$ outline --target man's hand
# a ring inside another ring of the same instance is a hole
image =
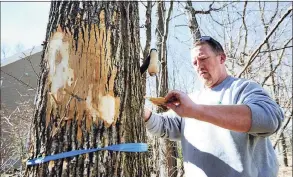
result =
[[[180,91],[174,90],[172,91],[170,91],[165,97],[165,99],[169,102],[165,105],[169,108],[170,108],[180,116],[183,117],[188,117],[192,118],[193,115],[192,110],[196,105],[189,97],[188,95]]]

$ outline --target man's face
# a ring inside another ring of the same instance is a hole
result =
[[[220,79],[223,73],[222,72],[222,68],[224,64],[225,58],[225,56],[220,54],[221,55],[217,55],[208,44],[204,44],[202,45],[196,46],[196,47],[192,49],[192,63],[195,69],[195,70],[200,78],[204,83],[207,87],[212,87],[219,82]]]

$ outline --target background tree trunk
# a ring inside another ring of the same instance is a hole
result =
[[[192,1],[186,1],[185,10],[185,12],[187,16],[189,23],[189,27],[192,37],[192,38],[194,44],[199,38],[200,40],[201,35],[199,26],[197,22],[196,16],[196,12],[192,5]]]
[[[149,166],[150,172],[152,176],[159,176],[160,174],[160,148],[160,144],[159,137],[153,135],[149,133],[148,135],[149,151],[150,160],[148,161],[150,162]],[[145,22],[144,24],[146,32],[146,37],[145,46],[143,52],[143,61],[147,58],[150,53],[151,46],[152,32],[152,11],[153,5],[151,1],[147,1],[145,6],[143,3],[146,9],[145,18]],[[144,72],[146,73],[142,75],[143,81],[145,84],[147,81],[147,72]],[[144,92],[146,96],[146,89]]]
[[[286,167],[288,167],[288,163],[287,152],[287,148],[288,150],[286,143],[284,134],[282,131],[281,135],[280,139],[281,137],[281,151],[282,155],[283,159],[282,157],[283,165]]]
[[[156,32],[157,41],[158,59],[161,64],[160,74],[156,76],[156,80],[157,92],[158,96],[163,97],[167,94],[169,90],[168,85],[168,78],[167,55],[167,41],[169,29],[169,24],[170,18],[173,8],[173,3],[171,0],[169,9],[166,15],[166,6],[165,2],[161,1],[157,3],[157,19],[158,17]],[[166,161],[166,165],[165,165],[167,172],[167,176],[172,177],[178,176],[177,175],[178,171],[177,170],[177,146],[176,142],[171,141],[167,139],[163,140],[161,140],[161,142],[163,153],[162,153],[164,161]],[[162,112],[163,110],[158,108],[158,112]]]
[[[39,83],[33,131],[31,135],[32,141],[30,151],[30,158],[35,158],[41,156],[79,149],[102,147],[114,144],[129,142],[146,142],[146,132],[142,118],[144,87],[139,70],[139,43],[138,2],[52,2],[49,18],[42,62],[42,70]],[[58,160],[26,168],[27,176],[149,176],[148,161],[147,153],[126,153],[101,151],[74,157]]]

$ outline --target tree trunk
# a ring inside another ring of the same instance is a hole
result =
[[[189,25],[190,31],[192,35],[193,43],[195,43],[199,38],[200,40],[201,35],[200,31],[199,26],[196,19],[196,14],[195,10],[192,5],[192,1],[186,1],[186,5],[185,7],[186,11],[185,12],[187,16],[189,21]]]
[[[152,22],[152,1],[148,1],[147,3],[146,10],[146,14],[145,18],[146,18],[145,22],[146,34],[146,40],[145,49],[144,47],[143,56],[145,60],[149,54],[150,50],[152,33],[152,26],[151,28]]]
[[[79,149],[102,147],[115,144],[131,142],[146,142],[146,132],[142,118],[144,87],[139,70],[139,37],[138,2],[64,2],[54,1],[51,6],[42,62],[42,71],[38,88],[34,126],[31,136],[33,141],[30,150],[30,158],[34,158]],[[148,153],[128,153],[104,151],[92,153],[54,161],[34,166],[28,166],[25,173],[29,176],[149,176]]]
[[[161,64],[161,68],[159,76],[157,76],[156,84],[157,86],[157,90],[158,96],[163,97],[167,94],[169,90],[168,87],[168,79],[167,56],[167,48],[166,44],[167,40],[169,26],[170,16],[172,12],[173,8],[173,4],[172,0],[170,3],[170,7],[168,11],[168,14],[166,16],[166,11],[165,2],[162,1],[157,3],[157,15],[158,19],[156,31],[157,41],[158,57],[159,61]],[[166,167],[167,173],[169,177],[176,177],[177,175],[177,146],[176,142],[173,142],[167,139],[163,141],[161,141],[161,143],[164,153],[164,158],[162,159],[166,160]],[[158,112],[162,112],[164,110],[159,109]]]
[[[282,151],[282,157],[284,158],[282,158],[284,166],[287,167],[288,167],[288,163],[287,152],[287,147],[285,137],[283,131],[281,134],[281,138],[280,136],[281,140],[281,148],[282,146],[281,150],[282,149],[281,153]]]

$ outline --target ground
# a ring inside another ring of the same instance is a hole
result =
[[[280,167],[278,177],[292,177],[292,167]]]

